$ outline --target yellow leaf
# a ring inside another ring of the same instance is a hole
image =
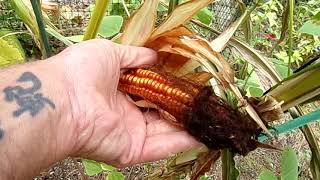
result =
[[[123,44],[135,46],[143,46],[145,43],[149,38],[151,34],[154,29],[154,25],[157,17],[157,6],[159,2],[159,0],[146,0],[136,13],[133,15],[131,17],[127,22],[124,28],[124,30],[121,39],[121,43]]]
[[[151,39],[155,39],[156,38],[161,34],[171,30],[183,24],[189,20],[200,10],[205,7],[210,3],[214,1],[212,0],[194,0],[182,4],[176,7],[175,9],[166,20],[163,24],[158,27],[151,35]]]

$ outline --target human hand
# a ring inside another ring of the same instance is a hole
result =
[[[59,130],[60,139],[64,139],[63,145],[71,147],[71,155],[102,161],[121,167],[143,162],[161,159],[195,146],[198,144],[187,132],[174,126],[162,119],[155,113],[147,112],[142,113],[130,100],[126,95],[116,89],[118,84],[120,74],[123,69],[147,65],[154,63],[157,57],[155,52],[149,49],[140,47],[134,47],[119,45],[106,40],[92,40],[72,46],[53,58],[62,66],[64,66],[72,112],[70,121],[61,120]]]

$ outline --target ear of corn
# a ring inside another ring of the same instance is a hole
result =
[[[217,149],[230,148],[241,154],[246,154],[257,147],[255,142],[252,138],[261,131],[251,118],[232,108],[219,97],[214,94],[211,87],[207,87],[181,78],[176,77],[161,70],[156,67],[148,69],[132,69],[121,75],[119,83],[119,89],[126,93],[137,96],[154,104],[161,109],[174,116],[179,124],[183,126],[187,131],[197,139],[205,144],[209,149]]]

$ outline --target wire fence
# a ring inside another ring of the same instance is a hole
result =
[[[95,4],[95,0],[42,0],[43,4],[42,5],[43,10],[47,13],[51,21],[59,30],[62,35],[69,36],[83,34],[93,12]],[[220,31],[224,30],[241,15],[237,0],[220,0],[209,5],[207,8],[211,11],[213,18],[210,24],[211,27]],[[0,0],[0,29],[8,29],[14,31],[25,31],[26,27],[16,14],[11,6],[10,1],[6,0]],[[126,20],[129,14],[134,12],[141,4],[141,0],[112,0],[106,12],[107,15],[120,15]],[[205,31],[201,28],[195,25],[192,25],[193,29],[200,35],[206,39],[211,40],[216,37],[215,34]],[[57,50],[63,49],[64,44],[52,37],[50,37],[50,41]],[[162,22],[167,15],[167,11],[158,11],[158,24]],[[32,40],[30,36],[21,35],[28,46],[32,46],[31,42]]]
[[[94,0],[46,0],[44,4],[50,3],[51,7],[51,11],[47,11],[52,21],[63,33],[68,34],[78,34],[77,30],[82,30],[87,24],[91,16],[94,6]],[[208,6],[209,10],[211,10],[214,16],[211,25],[214,28],[221,31],[228,27],[239,15],[240,13],[237,1],[235,0],[221,0]],[[16,31],[19,30],[26,30],[21,20],[17,17],[8,0],[0,0],[0,28],[8,28]],[[107,12],[108,15],[121,15],[126,19],[128,16],[127,12],[131,13],[140,6],[140,0],[113,0],[108,9]],[[159,12],[159,16],[163,16],[163,13]]]

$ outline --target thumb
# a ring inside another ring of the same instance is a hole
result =
[[[120,67],[123,68],[132,68],[141,66],[148,65],[155,63],[157,59],[157,53],[149,48],[139,47],[124,45],[117,44],[118,48],[118,53],[120,60]]]

